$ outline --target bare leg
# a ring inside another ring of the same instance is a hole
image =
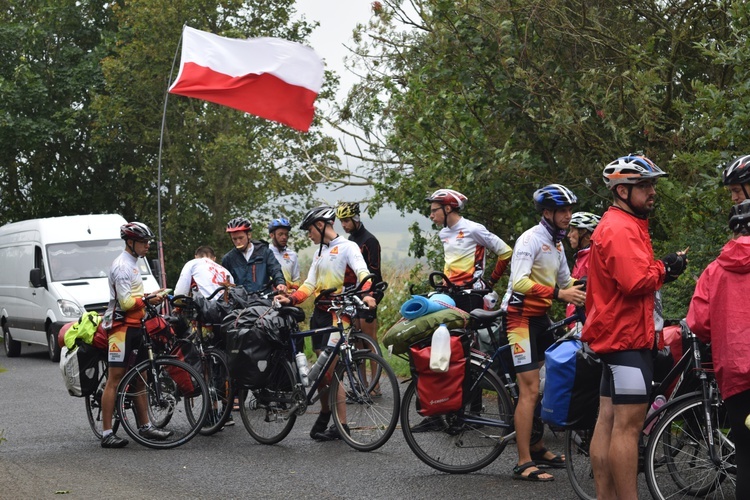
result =
[[[104,431],[112,429],[112,419],[114,411],[116,395],[116,390],[127,369],[123,367],[109,367],[108,370],[107,381],[102,396],[102,428]]]
[[[598,418],[590,446],[590,455],[598,499],[605,500],[612,498],[616,498],[614,483],[607,458],[609,452],[614,416],[611,398],[602,396],[600,399],[600,405]]]
[[[519,396],[514,415],[514,425],[516,432],[516,439],[518,454],[518,466],[531,461],[530,448],[530,444],[533,417],[539,394],[539,369],[517,373],[517,380],[519,392]],[[525,470],[523,475],[525,476],[537,470],[534,466]],[[541,473],[538,478],[543,480],[552,477],[549,473]]]

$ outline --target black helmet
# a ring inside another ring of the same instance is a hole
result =
[[[741,232],[747,234],[750,230],[750,200],[745,200],[740,203],[733,206],[730,212],[729,221],[729,227],[733,232],[737,233]]]
[[[551,184],[535,191],[533,198],[536,209],[540,212],[546,209],[551,210],[556,210],[562,208],[571,206],[577,203],[577,197],[566,187],[560,184]]]
[[[251,223],[247,218],[241,217],[237,217],[232,219],[227,223],[226,232],[231,233],[231,232],[248,231],[252,231],[252,227]]]
[[[750,183],[750,155],[746,155],[735,159],[726,166],[722,174],[723,185],[741,184]]]
[[[333,207],[327,206],[319,206],[308,211],[304,217],[299,227],[302,230],[306,230],[314,223],[321,220],[332,224],[335,219],[335,211]]]
[[[131,222],[125,224],[120,227],[120,231],[121,239],[126,240],[130,240],[142,242],[148,242],[154,239],[155,237],[152,231],[145,224],[138,222]]]

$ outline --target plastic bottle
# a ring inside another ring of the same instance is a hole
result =
[[[749,430],[750,428],[750,415],[749,413],[745,420],[745,425]]]
[[[440,324],[432,336],[430,362],[430,369],[435,372],[447,372],[451,355],[450,338],[450,333],[445,324]]]
[[[485,294],[483,298],[484,304],[484,310],[493,310],[496,306],[499,299],[497,292],[493,291],[491,293]]]
[[[667,402],[666,398],[662,395],[658,395],[655,399],[648,411],[646,418],[647,419]],[[644,430],[644,434],[649,435],[653,427],[658,419],[653,419]]]
[[[295,357],[297,366],[301,381],[304,387],[309,385],[308,373],[309,371],[308,362],[305,354],[301,352],[298,352]]]
[[[332,347],[326,347],[326,349],[322,352],[315,363],[310,370],[308,374],[308,384],[312,385],[318,377],[322,369],[330,356],[332,352]]]

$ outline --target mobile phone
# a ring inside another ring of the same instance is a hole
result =
[[[165,296],[171,293],[173,290],[169,288],[163,290],[158,292],[157,295],[161,296]]]

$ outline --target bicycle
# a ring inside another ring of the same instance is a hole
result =
[[[269,382],[262,388],[240,389],[240,413],[246,429],[254,439],[263,444],[275,444],[284,439],[292,429],[296,419],[321,397],[320,388],[325,385],[329,370],[333,367],[328,395],[334,423],[344,441],[357,451],[372,451],[382,446],[390,438],[398,422],[400,396],[397,378],[392,369],[382,357],[368,350],[357,350],[350,340],[351,326],[344,327],[344,318],[353,318],[367,308],[359,296],[370,291],[362,291],[362,285],[372,277],[368,277],[353,290],[334,295],[332,289],[322,291],[315,303],[328,305],[328,310],[335,314],[335,324],[329,327],[300,331],[297,326],[291,333],[287,348],[274,351],[268,364],[271,368],[268,378]],[[294,340],[325,333],[340,336],[317,376],[306,390],[295,362],[297,347]],[[286,306],[279,309],[279,313],[294,318],[296,324],[304,319],[304,312],[296,307]],[[364,374],[373,372],[373,364],[379,376],[368,381]],[[382,282],[373,286],[382,292],[388,285]],[[372,394],[376,384],[380,384],[380,394]]]
[[[141,349],[146,349],[147,357],[128,369],[117,387],[113,420],[113,430],[117,430],[121,425],[134,441],[145,446],[158,449],[174,448],[186,443],[198,433],[206,417],[208,406],[208,390],[202,377],[195,369],[160,349],[147,331],[146,321],[160,317],[155,307],[149,304],[146,296],[146,316],[142,321],[140,330],[142,337]],[[103,369],[98,389],[85,399],[89,422],[94,434],[101,439],[102,416],[101,397],[107,374]],[[166,439],[158,440],[142,436],[139,431],[137,398],[144,398],[149,421],[153,426],[172,432]],[[157,335],[164,335],[163,331]]]
[[[722,499],[727,493],[722,486],[725,480],[732,477],[734,446],[727,434],[728,424],[724,426],[724,412],[716,383],[702,363],[702,344],[682,321],[682,337],[689,341],[690,347],[652,391],[652,400],[659,394],[666,395],[673,384],[669,400],[657,411],[647,416],[644,422],[642,440],[639,446],[639,471],[644,471],[649,489],[654,498],[670,498],[672,494],[702,496],[714,492]],[[578,496],[585,500],[596,498],[595,485],[590,461],[589,448],[594,428],[566,430],[565,439],[566,468],[571,485]],[[691,385],[698,384],[698,390],[693,391]],[[687,467],[687,471],[680,472],[682,466]],[[682,463],[678,458],[687,458]]]
[[[186,338],[176,340],[171,350],[174,353],[180,351],[187,357],[194,358],[192,365],[199,370],[208,389],[209,407],[206,420],[198,433],[206,436],[211,435],[221,430],[230,418],[234,396],[234,390],[227,360],[224,350],[214,345],[213,325],[206,321],[205,314],[197,305],[192,297],[181,295],[170,298],[171,304],[180,309],[182,317],[189,321]],[[227,288],[220,287],[204,300],[210,301],[219,293]]]

